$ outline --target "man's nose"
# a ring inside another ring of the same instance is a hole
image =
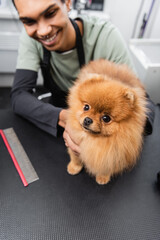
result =
[[[49,35],[51,33],[52,29],[52,27],[46,23],[44,22],[40,22],[38,25],[37,33],[39,37],[43,37]]]

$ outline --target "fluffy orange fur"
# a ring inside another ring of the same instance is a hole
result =
[[[126,65],[117,65],[106,60],[100,59],[101,60],[92,61],[82,69],[74,85],[70,90],[68,98],[69,114],[67,123],[73,130],[74,137],[80,144],[81,151],[80,156],[75,155],[70,148],[68,150],[70,157],[70,161],[67,168],[68,172],[73,175],[79,173],[84,166],[88,173],[96,178],[97,183],[102,184],[106,184],[113,175],[120,173],[127,169],[129,169],[135,165],[142,149],[144,127],[146,119],[146,104],[145,91],[139,80],[131,70],[130,71]]]

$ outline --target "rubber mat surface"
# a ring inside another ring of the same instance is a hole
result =
[[[138,164],[133,170],[115,178],[108,184],[104,186],[99,186],[94,179],[88,176],[84,170],[78,176],[71,176],[67,174],[66,168],[69,158],[62,138],[57,139],[43,132],[23,119],[14,115],[11,111],[0,110],[0,128],[3,129],[13,127],[40,179],[25,188],[22,183],[9,155],[1,138],[0,139],[0,240],[105,240],[156,240],[160,239],[160,191],[156,183],[156,175],[160,168],[160,110],[156,106],[156,115],[153,134],[145,138],[145,142],[141,158]]]

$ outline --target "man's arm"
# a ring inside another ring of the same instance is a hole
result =
[[[147,106],[148,110],[147,115],[146,123],[145,127],[144,132],[145,135],[149,135],[152,134],[153,129],[153,125],[155,114],[155,105],[149,97],[148,93],[147,95]]]
[[[36,86],[37,74],[37,72],[29,70],[17,69],[15,75],[14,83],[12,88],[11,95],[11,101],[13,109],[14,112],[22,116],[30,121],[38,127],[46,132],[47,132],[54,136],[57,136],[58,127],[59,115],[62,109],[60,108],[55,107],[49,103],[45,103],[37,99],[33,94],[33,90]]]

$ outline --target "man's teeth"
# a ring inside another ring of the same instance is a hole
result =
[[[57,34],[54,35],[54,36],[50,38],[45,40],[46,42],[50,42],[54,40],[56,38]]]

